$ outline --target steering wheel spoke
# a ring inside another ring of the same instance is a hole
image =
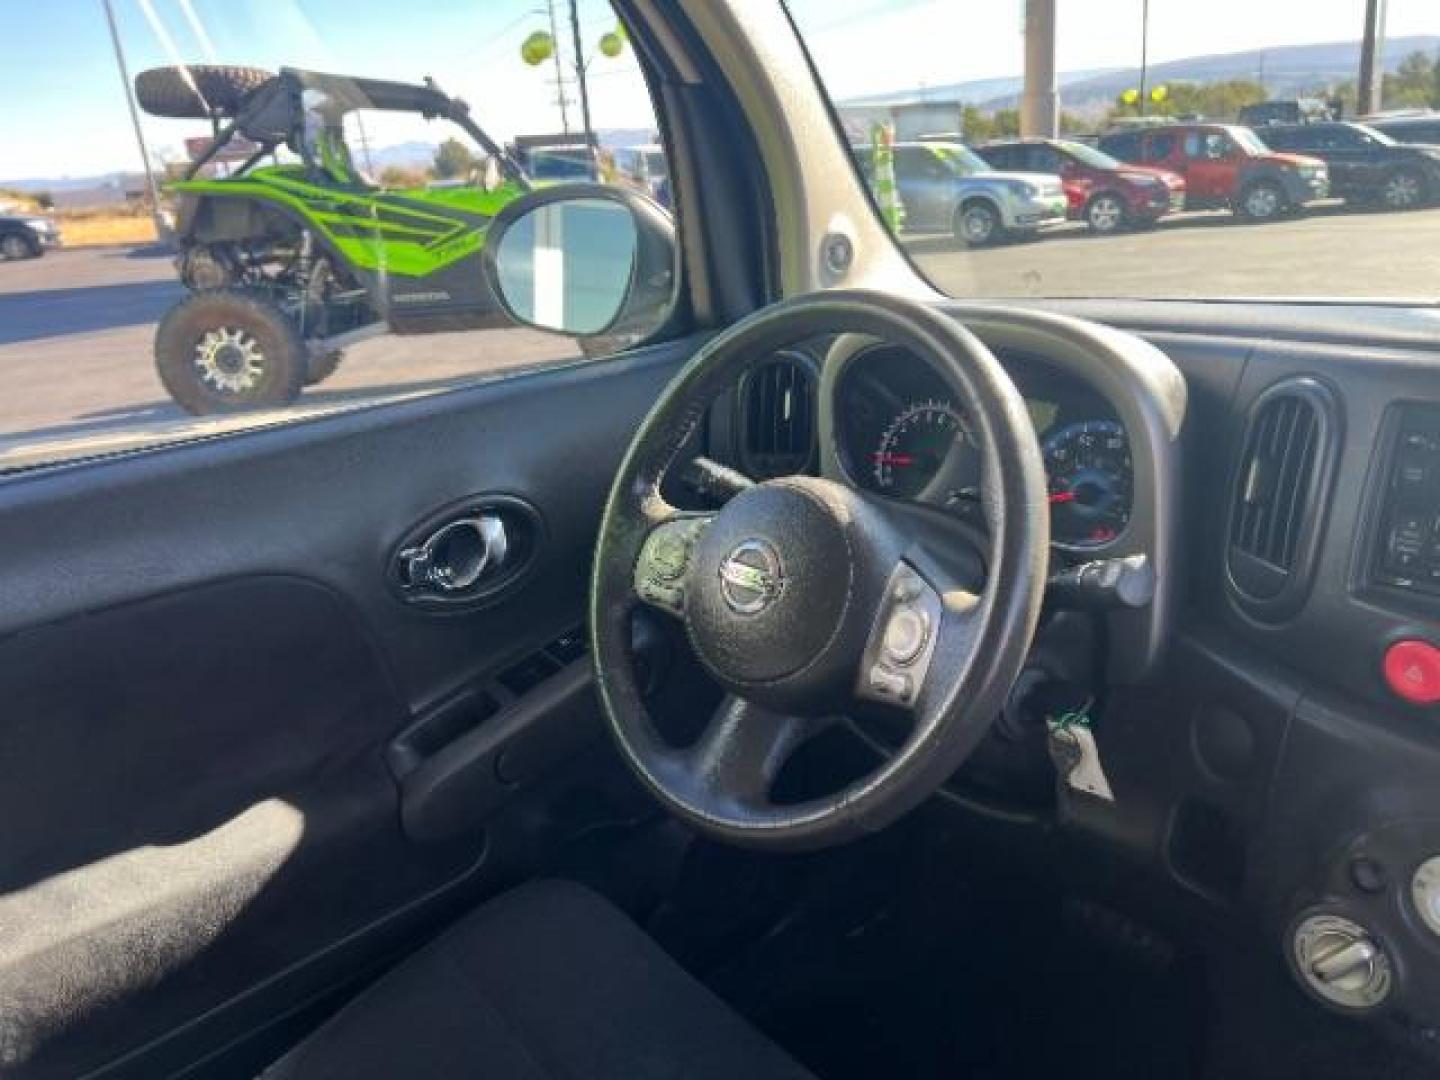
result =
[[[715,517],[709,513],[692,513],[677,510],[657,498],[646,505],[645,515],[650,524],[633,571],[633,586],[636,597],[649,606],[676,617],[684,616],[688,580],[692,571],[694,546]]]
[[[705,731],[686,755],[688,768],[701,785],[723,798],[752,809],[762,809],[770,805],[770,792],[783,767],[802,745],[834,723],[834,719],[791,716],[768,709],[734,695],[728,695],[715,712]]]

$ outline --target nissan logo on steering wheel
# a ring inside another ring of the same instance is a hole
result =
[[[761,539],[748,539],[736,546],[723,560],[719,569],[722,593],[728,606],[737,613],[747,615],[757,614],[769,606],[780,594],[783,584],[779,556],[771,545]]]

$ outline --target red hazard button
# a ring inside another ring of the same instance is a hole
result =
[[[1400,697],[1414,704],[1432,704],[1440,701],[1440,649],[1424,640],[1408,639],[1394,643],[1386,650],[1383,666],[1384,675],[1389,688]]]

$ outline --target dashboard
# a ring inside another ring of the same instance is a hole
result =
[[[1027,675],[1058,685],[1100,672],[1091,723],[1112,797],[1097,797],[1043,781],[1030,792],[1015,765],[1028,752],[1022,710],[1006,710],[988,760],[951,784],[963,811],[1011,824],[1029,812],[1044,830],[1058,820],[1083,851],[1119,851],[1150,871],[1151,906],[1246,915],[1260,955],[1281,956],[1296,985],[1320,1007],[1440,1027],[1440,817],[1435,795],[1440,759],[1440,314],[1346,307],[1069,301],[1023,311],[990,305],[946,305],[998,358],[1023,396],[1044,454],[1057,580],[1075,563],[1148,558],[1158,589],[1145,610],[1073,610],[1048,602]],[[715,408],[704,449],[744,471],[779,446],[789,467],[848,482],[877,496],[983,522],[980,479],[987,471],[967,407],[920,357],[889,343],[843,335],[797,344],[775,366],[806,358],[809,375],[783,384],[807,403],[793,411],[785,394],[752,395],[743,384]],[[1316,934],[1354,943],[1369,965],[1333,987],[1312,963]]]
[[[964,403],[955,400],[938,374],[922,359],[898,345],[871,344],[850,355],[837,384],[835,439],[839,461],[853,484],[883,496],[932,505],[982,525],[981,498],[982,452]],[[1110,548],[1128,529],[1134,497],[1134,468],[1127,431],[1113,407],[1087,384],[1024,354],[1007,353],[999,357],[1022,393],[1041,444],[1048,481],[1052,542],[1057,549],[1092,554]]]

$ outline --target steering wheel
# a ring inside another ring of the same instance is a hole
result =
[[[765,308],[709,341],[670,383],[641,425],[619,468],[602,520],[590,587],[592,650],[601,705],[623,757],[648,789],[674,814],[715,838],[745,846],[797,850],[828,846],[885,827],[934,792],[973,751],[1002,707],[1028,653],[1043,598],[1050,536],[1045,475],[1033,424],[1013,382],[981,340],[939,310],[909,298],[859,290],[822,292]],[[785,477],[750,486],[712,514],[681,511],[664,500],[661,482],[715,399],[780,348],[810,336],[855,332],[908,348],[930,363],[971,417],[983,459],[982,492],[990,543],[983,583],[949,557],[944,515],[861,492],[845,478]],[[685,747],[668,743],[647,711],[635,672],[630,623],[638,604],[681,618],[694,653],[728,694],[696,742]],[[909,715],[909,732],[890,758],[836,792],[799,802],[776,801],[771,794],[782,767],[806,741],[861,703]]]

